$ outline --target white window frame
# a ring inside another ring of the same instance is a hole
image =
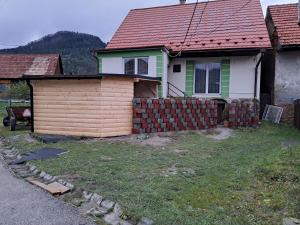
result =
[[[195,64],[194,79],[194,95],[210,95],[212,96],[217,95],[221,95],[222,86],[221,85],[221,63],[217,62],[211,62],[209,63],[197,63]],[[217,93],[208,93],[209,85],[209,70],[208,68],[210,64],[219,64],[220,66],[220,77],[219,88],[219,92]],[[205,65],[206,73],[206,80],[205,93],[196,93],[196,65]]]
[[[149,57],[147,56],[143,57],[123,57],[123,72],[125,75],[125,60],[128,59],[134,59],[135,64],[134,67],[135,67],[134,70],[134,74],[138,74],[138,60],[141,59],[147,59],[148,63],[148,69],[147,74],[139,74],[141,75],[148,76],[149,74]]]

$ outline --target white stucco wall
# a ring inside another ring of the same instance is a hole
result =
[[[102,58],[102,73],[111,73],[122,74],[124,70],[123,62],[123,58],[121,57],[110,57],[108,58]]]
[[[293,103],[293,101],[300,98],[300,51],[295,51],[293,52],[281,52],[276,54],[275,65],[275,83],[274,87],[275,99],[275,104],[282,104]]]
[[[102,73],[109,73],[124,74],[124,58],[122,57],[103,57],[102,60]],[[157,57],[155,56],[149,56],[148,72],[149,72],[148,76],[152,77],[156,77],[157,76],[156,71],[156,67]]]
[[[251,56],[249,56],[244,57],[231,57],[230,60],[231,66],[230,83],[230,87],[229,91],[230,95],[230,98],[234,99],[239,98],[253,98],[254,96],[255,71],[255,69],[259,56],[255,57]],[[257,96],[259,99],[260,95],[260,89],[261,71],[261,67],[258,68],[257,91]]]
[[[186,60],[192,60],[196,63],[212,63],[216,62],[220,63],[224,59],[230,59],[230,80],[229,97],[230,99],[247,98],[253,98],[254,96],[255,67],[257,62],[259,58],[259,55],[255,56],[250,56],[228,57],[219,57],[197,58],[174,59],[169,63],[168,76],[168,81],[183,91],[185,90]],[[261,70],[259,67],[258,72],[257,95],[259,99],[260,87],[260,82]],[[181,73],[173,73],[173,65],[181,63]],[[215,95],[196,95],[199,97],[221,97],[221,95],[213,94]]]

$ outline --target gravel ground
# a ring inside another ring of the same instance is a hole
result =
[[[52,196],[40,189],[24,181],[13,176],[0,159],[0,225],[95,225],[94,223],[87,219],[80,216],[78,210],[70,205],[68,205]]]

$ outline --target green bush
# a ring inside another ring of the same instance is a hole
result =
[[[8,91],[11,96],[12,99],[16,99],[29,100],[30,98],[30,89],[26,83],[27,82],[16,82],[18,83],[13,83]]]

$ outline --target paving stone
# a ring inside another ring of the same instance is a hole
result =
[[[115,203],[109,200],[104,200],[103,202],[102,200],[101,206],[108,209],[112,209],[114,207]]]
[[[300,220],[293,218],[284,218],[283,221],[283,225],[299,225],[300,224]]]
[[[92,201],[98,204],[99,205],[100,205],[103,199],[103,197],[95,193],[91,196],[91,201]]]
[[[139,221],[138,225],[152,225],[153,223],[153,221],[147,218],[142,218],[140,222]]]
[[[112,213],[105,215],[103,219],[105,222],[111,225],[119,225],[120,221],[120,219],[116,214]]]

